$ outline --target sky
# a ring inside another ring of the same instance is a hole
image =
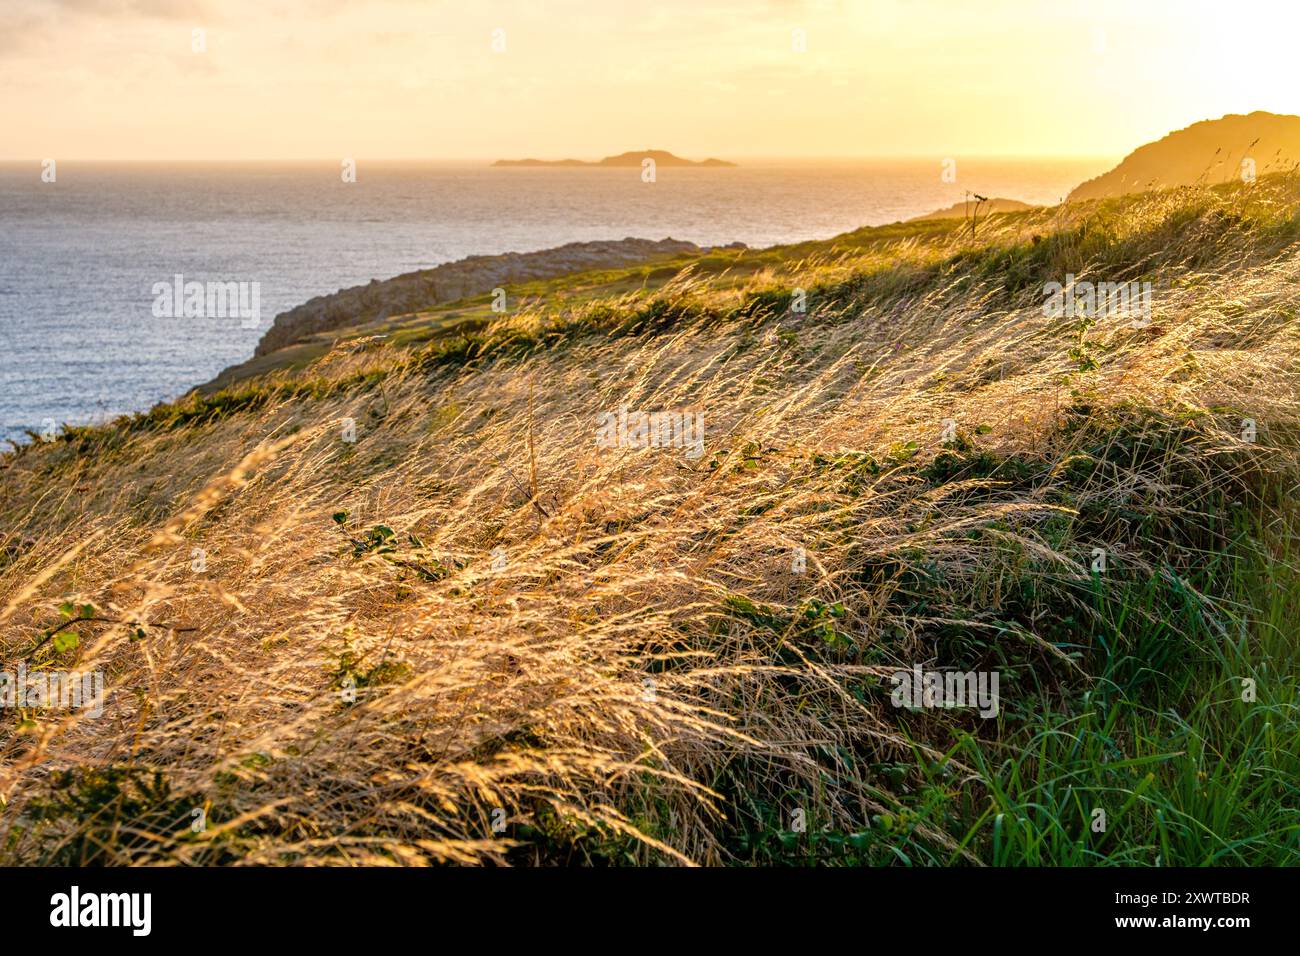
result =
[[[1122,156],[1140,145],[1198,120],[1257,110],[1300,114],[1300,87],[1293,50],[1300,32],[1299,0],[1256,0],[1240,4],[1187,0],[458,0],[0,0],[0,159],[439,159],[517,157],[594,159],[626,150],[666,149],[690,158],[932,156]]]

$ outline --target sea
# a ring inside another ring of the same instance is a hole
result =
[[[1112,167],[1116,158],[746,160],[731,168],[658,168],[653,182],[644,182],[641,168],[494,168],[490,162],[357,162],[353,178],[340,162],[292,163],[0,162],[0,441],[22,442],[70,424],[93,424],[176,397],[250,356],[275,315],[313,296],[474,255],[545,249],[572,241],[670,237],[712,246],[738,241],[756,247],[832,236],[864,226],[892,223],[949,206],[973,193],[1040,204],[1057,204],[1075,185]],[[183,309],[159,308],[158,284],[174,285],[178,275],[186,282],[235,282],[257,292],[258,316],[185,317]]]

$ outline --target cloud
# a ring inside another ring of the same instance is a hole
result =
[[[5,29],[0,32],[0,54],[16,54],[63,40],[83,26],[90,27],[97,19],[112,18],[142,21],[176,21],[212,23],[219,21],[219,7],[208,0],[33,0],[22,12],[5,13]]]
[[[206,0],[46,0],[46,8],[54,15],[139,16],[156,19],[187,20],[197,17],[212,18],[216,9]]]

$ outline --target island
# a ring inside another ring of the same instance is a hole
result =
[[[645,159],[652,159],[658,167],[704,167],[711,168],[734,167],[735,163],[713,158],[697,161],[681,158],[666,150],[652,150],[629,151],[593,162],[573,159],[553,160],[526,159],[510,160],[498,160],[491,164],[495,167],[640,167]]]

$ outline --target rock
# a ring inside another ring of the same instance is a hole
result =
[[[906,221],[915,222],[942,219],[958,219],[970,217],[977,207],[976,199],[958,202],[948,207]],[[1008,198],[992,198],[978,203],[978,212],[981,217],[993,213],[1012,212],[1038,208],[1030,204]]]
[[[380,281],[372,279],[369,283],[317,297],[278,315],[255,349],[257,358],[322,332],[420,310],[515,283],[551,278],[569,273],[628,265],[652,259],[702,251],[694,243],[670,239],[657,241],[634,238],[607,241],[577,242],[535,252],[471,257]]]

